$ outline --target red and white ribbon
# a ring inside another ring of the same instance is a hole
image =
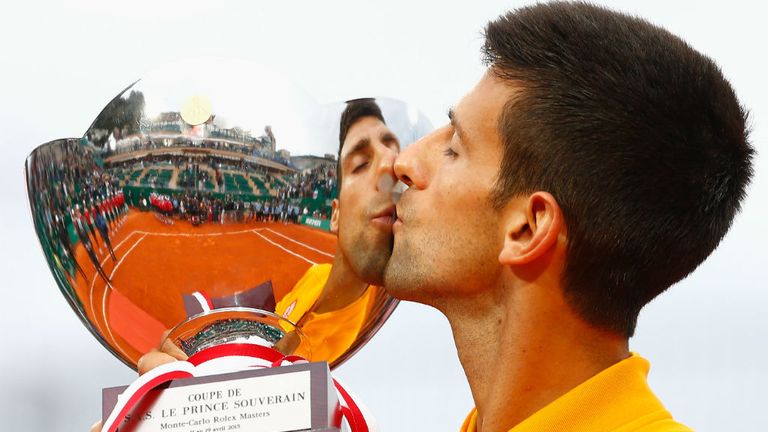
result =
[[[299,356],[286,356],[271,348],[260,345],[247,343],[228,343],[214,346],[203,350],[190,357],[187,361],[179,361],[161,365],[142,375],[128,387],[119,397],[116,405],[102,426],[102,432],[116,432],[126,415],[152,390],[174,379],[187,378],[229,372],[251,368],[278,367],[288,364],[306,363],[307,360]],[[355,397],[334,378],[334,384],[338,394],[342,413],[352,432],[376,432],[378,428],[369,410],[363,405],[357,402]]]

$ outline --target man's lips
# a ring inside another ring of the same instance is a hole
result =
[[[392,205],[374,214],[372,221],[382,224],[388,225],[392,225],[397,217],[396,213],[396,209],[394,205]]]

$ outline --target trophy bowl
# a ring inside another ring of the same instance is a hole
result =
[[[333,369],[366,344],[390,315],[397,304],[380,286],[379,274],[391,250],[391,228],[381,223],[381,209],[393,209],[393,175],[372,168],[432,129],[425,117],[406,103],[386,98],[371,98],[320,105],[305,92],[262,65],[217,59],[181,62],[162,68],[131,84],[106,105],[82,137],[55,140],[37,147],[27,158],[25,168],[27,190],[37,236],[60,291],[89,331],[113,354],[135,370],[139,357],[168,340],[187,355],[212,344],[245,338],[312,361],[327,361]],[[354,131],[356,159],[363,151],[365,162],[352,167],[356,181],[340,179],[342,148]],[[363,128],[363,123],[376,125],[375,133]],[[377,224],[369,223],[373,212],[379,212]]]

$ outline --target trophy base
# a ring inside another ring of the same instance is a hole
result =
[[[136,407],[127,415],[118,429],[122,432],[185,432],[254,431],[269,432],[314,431],[339,432],[341,425],[341,409],[328,365],[324,362],[296,364],[271,368],[264,368],[175,380],[148,393]],[[126,386],[103,389],[103,417],[105,421],[117,403]]]

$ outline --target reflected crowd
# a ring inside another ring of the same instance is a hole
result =
[[[88,282],[87,276],[75,254],[75,245],[80,241],[97,273],[106,281],[110,281],[100,265],[100,259],[108,254],[113,260],[117,259],[110,238],[123,223],[127,210],[124,193],[118,184],[99,167],[89,148],[80,144],[75,140],[61,140],[43,148],[35,155],[30,168],[35,173],[31,187],[36,199],[33,211],[34,220],[47,234],[48,244],[43,245],[45,252],[53,256],[60,274],[74,282],[77,272]]]
[[[152,192],[148,197],[141,200],[141,210],[153,210],[161,221],[168,224],[173,224],[174,220],[187,221],[195,226],[205,223],[215,223],[222,224],[231,222],[240,223],[263,222],[299,223],[299,216],[309,214],[308,208],[300,209],[299,205],[293,204],[286,200],[273,199],[249,201],[235,198],[229,194],[223,199],[216,198],[211,194],[196,192],[186,192],[182,194],[165,195]],[[318,216],[318,211],[312,214]]]

